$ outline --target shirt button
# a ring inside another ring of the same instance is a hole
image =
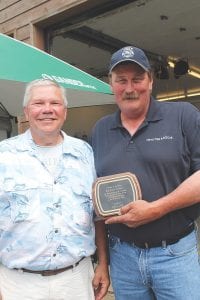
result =
[[[56,228],[55,233],[58,233],[58,230]]]
[[[54,257],[57,255],[54,253],[53,256]]]
[[[133,141],[131,139],[130,143],[133,144]]]

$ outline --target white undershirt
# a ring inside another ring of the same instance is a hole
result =
[[[39,153],[42,160],[42,161],[51,174],[54,174],[56,168],[58,164],[60,158],[63,152],[63,143],[60,143],[60,144],[52,146],[43,146],[37,145],[37,147],[38,153]]]

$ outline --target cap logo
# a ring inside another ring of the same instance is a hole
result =
[[[133,47],[125,47],[122,52],[122,57],[127,58],[133,57],[134,55]]]

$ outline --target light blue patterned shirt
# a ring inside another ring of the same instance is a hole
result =
[[[25,268],[35,270],[44,270],[62,268],[77,262],[80,258],[89,256],[95,252],[93,213],[93,207],[91,198],[92,188],[92,184],[96,176],[94,167],[93,154],[91,148],[86,142],[69,136],[64,133],[63,152],[53,176],[48,170],[43,162],[43,158],[38,151],[29,130],[24,133],[15,137],[5,140],[0,143],[0,262],[10,268]]]

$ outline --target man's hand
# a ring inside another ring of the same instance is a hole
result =
[[[122,223],[128,226],[129,227],[135,228],[144,224],[148,223],[157,219],[161,216],[159,212],[156,208],[155,202],[150,202],[150,203],[144,200],[138,200],[136,201],[128,204],[124,206],[120,209],[120,215],[107,218],[105,222],[107,224],[118,223]]]
[[[108,270],[107,264],[106,266],[101,265],[97,265],[95,270],[95,274],[92,283],[94,288],[95,296],[95,300],[102,300],[107,293],[110,283],[109,275]]]

